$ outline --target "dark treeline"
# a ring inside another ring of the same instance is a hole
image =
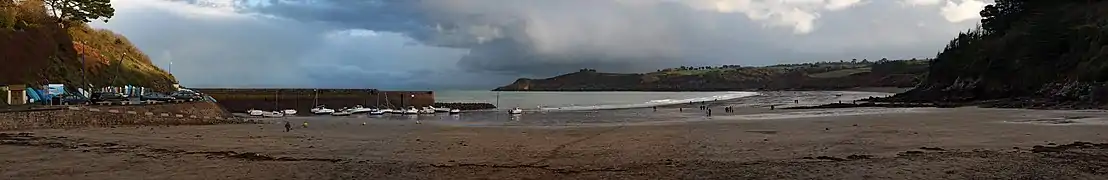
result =
[[[996,99],[1027,98],[1049,99],[1054,102],[1090,102],[1088,104],[1102,104],[1105,100],[1103,93],[1108,73],[1108,18],[1105,13],[1108,8],[1108,0],[1084,0],[1070,1],[1048,0],[997,0],[995,5],[990,5],[980,12],[982,19],[978,27],[958,35],[939,53],[931,64],[928,75],[915,90],[896,96],[897,100],[922,101],[975,101]]]

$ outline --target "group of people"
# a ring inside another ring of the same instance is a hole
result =
[[[286,132],[290,132],[292,128],[292,127],[289,121],[285,121],[284,125]],[[304,121],[302,125],[304,129],[308,127],[308,122]]]

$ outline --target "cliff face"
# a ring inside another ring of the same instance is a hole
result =
[[[1108,16],[1104,16],[1104,12],[1108,12],[1108,1],[1101,0],[1085,1],[1029,1],[999,0],[996,5],[987,7],[982,13],[983,17],[981,26],[968,32],[963,33],[949,43],[943,51],[939,53],[929,71],[930,76],[916,89],[896,96],[894,100],[907,101],[927,101],[960,102],[1005,99],[1020,99],[1025,103],[1005,106],[1023,107],[1041,104],[1075,103],[1086,108],[1096,108],[1108,101],[1108,89],[1104,82],[1108,80]]]
[[[98,30],[81,23],[76,23],[67,28],[61,28],[52,17],[48,16],[40,1],[29,0],[18,3],[0,6],[0,84],[25,84],[38,85],[50,83],[61,83],[76,87],[81,87],[91,83],[95,86],[124,85],[135,85],[164,90],[169,90],[176,81],[172,76],[153,65],[147,57],[122,36],[106,30]]]
[[[773,66],[767,67],[718,67],[670,69],[652,73],[634,74],[601,73],[593,71],[582,71],[544,79],[520,79],[509,85],[494,89],[500,91],[718,91],[741,90],[827,90],[846,89],[858,87],[911,87],[916,85],[920,76],[926,69],[926,61],[919,60],[915,61],[884,61],[876,63],[823,63]]]

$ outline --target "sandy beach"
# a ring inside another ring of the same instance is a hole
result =
[[[927,108],[905,109],[837,109],[777,111],[750,108],[731,115],[723,115],[701,120],[630,123],[609,123],[592,126],[459,126],[441,123],[351,118],[331,120],[304,117],[270,120],[265,124],[96,128],[13,131],[0,135],[0,175],[14,179],[813,179],[1108,179],[1108,144],[1094,144],[1108,141],[1108,111],[1056,111],[966,108],[945,109]],[[283,120],[294,124],[292,132],[284,132]],[[659,111],[677,111],[670,107]]]

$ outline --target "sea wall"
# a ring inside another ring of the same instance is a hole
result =
[[[395,107],[413,106],[420,107],[434,105],[434,92],[428,91],[380,91],[373,89],[193,89],[210,96],[226,109],[232,112],[243,112],[250,109],[273,110],[294,109],[305,114],[318,103],[334,109],[359,105],[372,107],[378,104],[384,107]],[[315,97],[318,92],[318,99]]]
[[[44,129],[102,127],[148,125],[201,125],[242,123],[246,122],[228,116],[224,111],[214,104],[206,102],[193,103],[135,106],[77,106],[66,108],[61,108],[0,112],[0,131],[13,130]]]

